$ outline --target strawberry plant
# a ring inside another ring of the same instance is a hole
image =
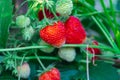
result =
[[[119,42],[120,36],[120,13],[119,4],[120,6],[119,0],[107,0],[109,4],[104,0],[16,0],[1,0],[0,3],[0,80],[120,80],[120,40]],[[17,3],[20,1],[22,2],[19,4]],[[27,6],[27,9],[23,8]]]

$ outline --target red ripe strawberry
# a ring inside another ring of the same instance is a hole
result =
[[[40,76],[39,75],[39,80],[60,80],[60,73],[58,69],[57,68],[53,68],[48,71],[44,73]]]
[[[83,27],[79,19],[73,16],[70,16],[66,22],[65,21],[66,33],[66,43],[69,44],[81,44],[85,42],[86,38],[86,32]]]
[[[53,13],[50,12],[50,10],[45,8],[44,10],[45,10],[46,17],[50,19],[54,17]],[[38,13],[38,17],[40,21],[41,20],[44,18],[43,11],[41,9]],[[58,12],[56,15],[59,16]]]
[[[59,22],[55,22],[53,25],[49,25],[44,28],[40,30],[40,37],[46,42],[51,45],[55,47],[61,47],[65,42],[66,38],[65,34],[65,30],[64,23],[61,22],[61,21],[57,21]]]
[[[90,53],[98,55],[102,53],[101,52],[100,49],[96,48],[89,48],[91,47],[87,48],[87,49]],[[94,40],[92,43],[94,45],[99,45],[97,41]]]

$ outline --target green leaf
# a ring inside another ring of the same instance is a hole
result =
[[[100,62],[96,64],[98,65],[96,66],[90,66],[90,80],[120,80],[120,78],[116,68],[115,68],[110,64],[102,62]]]
[[[97,66],[89,65],[90,67],[89,68],[89,72],[90,80],[120,80],[120,77],[118,73],[116,68],[114,68],[111,64],[103,62],[96,62]],[[74,75],[72,79],[68,79],[71,80],[87,80],[86,71],[87,70],[81,70],[76,74]]]
[[[86,0],[90,5],[95,6],[95,0]]]
[[[2,72],[2,74],[0,76],[0,80],[18,80],[18,79],[11,75],[11,71],[6,71]]]
[[[43,9],[41,8],[41,4],[38,3],[37,0],[35,1],[28,1],[28,10],[27,15],[28,15],[33,19],[38,19],[38,14],[39,10]]]
[[[9,35],[8,31],[12,18],[12,10],[13,12],[12,0],[0,0],[0,48],[3,48],[7,45],[6,44],[8,37],[8,33]]]
[[[117,0],[117,2],[116,6],[117,10],[120,10],[120,0]]]
[[[3,62],[5,57],[4,56],[0,56],[0,63],[2,63]]]
[[[55,66],[60,70],[61,76],[61,80],[71,80],[73,76],[74,76],[80,71],[78,70],[77,69],[77,65],[76,67],[74,63],[70,63],[64,62]]]
[[[79,70],[72,69],[70,70],[66,70],[62,72],[61,73],[61,80],[71,80],[72,76],[74,76],[78,71]]]

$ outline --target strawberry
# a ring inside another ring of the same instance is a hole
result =
[[[30,26],[30,21],[29,17],[23,16],[25,15],[19,15],[21,16],[17,16],[16,19],[16,25],[20,28],[24,28],[28,26],[29,24]]]
[[[65,34],[65,30],[64,23],[61,22],[61,21],[57,21],[59,22],[56,22],[51,25],[49,25],[40,30],[40,37],[47,43],[55,47],[59,47],[58,48],[62,46],[65,42],[66,39]]]
[[[86,32],[83,27],[79,19],[73,16],[70,16],[66,22],[65,21],[66,33],[66,43],[69,44],[81,44],[85,42],[86,38]]]
[[[24,40],[29,41],[31,40],[35,32],[32,26],[28,26],[30,27],[25,27],[22,31],[22,36]]]
[[[30,67],[28,63],[23,63],[22,66],[17,66],[17,72],[18,72],[17,76],[21,76],[20,77],[25,79],[29,77],[30,73]]]
[[[58,13],[62,16],[69,16],[72,12],[73,8],[73,4],[72,0],[57,0],[56,5],[56,9],[57,13]]]
[[[74,48],[69,48],[65,47],[67,48],[60,48],[58,52],[59,57],[68,62],[72,62],[75,58],[76,56],[76,52]]]
[[[96,54],[97,55],[101,54],[101,53],[100,49],[96,48],[94,48],[88,47],[87,50],[92,54]],[[98,42],[94,40],[92,43],[94,45],[99,45]]]
[[[45,72],[41,75],[39,76],[39,80],[60,80],[60,73],[58,69],[57,68],[53,68],[49,70],[50,71]]]
[[[46,17],[50,19],[54,17],[53,13],[50,12],[50,10],[45,8],[44,10],[45,10]],[[43,11],[41,10],[39,10],[38,15],[38,19],[40,20],[44,19]],[[56,13],[57,16],[60,16],[58,15],[60,14]]]
[[[89,47],[85,49],[87,50],[92,54],[94,54],[94,56],[91,57],[91,61],[94,62],[96,60],[101,59],[97,56],[96,55],[100,55],[101,53],[100,49],[96,48],[93,48]],[[92,43],[94,45],[99,45],[97,41],[93,40]]]
[[[53,52],[55,48],[53,47],[49,47],[51,48],[47,48],[43,49],[43,48],[40,49],[42,52],[49,53]],[[39,40],[38,43],[40,46],[50,46],[50,45],[43,41],[44,40]]]

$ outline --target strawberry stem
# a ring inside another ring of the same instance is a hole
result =
[[[88,80],[90,80],[89,69],[89,59],[88,54],[89,56],[88,50],[87,50],[86,55],[86,69],[87,73],[86,71],[87,79]],[[89,44],[88,46],[87,44],[87,48],[88,49]]]
[[[28,55],[26,54],[28,53],[24,54],[22,59],[21,62],[20,66],[23,66],[22,65],[23,63],[26,55]],[[20,75],[19,73],[18,80],[20,80]],[[21,74],[21,69],[20,72]],[[20,67],[20,68],[21,68],[22,67]]]
[[[37,57],[43,60],[59,60],[61,59],[57,57],[53,57],[49,56],[51,57],[43,56],[39,56]],[[26,60],[32,60],[37,58],[35,56],[31,56],[29,57],[25,57]],[[20,57],[16,56],[15,58],[19,60],[23,57]]]
[[[4,49],[0,49],[0,52],[13,51],[19,51],[24,50],[37,49],[42,48],[40,49],[44,48],[42,49],[49,48],[51,47],[49,46],[26,46],[28,47],[24,47],[10,48]],[[93,45],[89,45],[89,47],[94,48],[98,48],[106,50],[109,50],[116,53],[116,54],[120,54],[118,53],[120,52],[112,48],[105,45],[97,45],[99,46]],[[86,47],[88,45],[84,44],[67,44],[63,45],[63,47]]]
[[[39,63],[43,69],[43,70],[47,70],[46,69],[42,62],[38,56],[37,54],[37,50],[35,50],[35,53],[34,53]]]
[[[43,12],[43,16],[44,16],[44,18],[49,25],[50,24],[46,16],[46,14],[45,14],[45,8],[44,8],[44,4],[42,5],[42,12]],[[45,3],[45,2],[44,2]]]
[[[53,10],[53,8],[51,8],[51,10],[56,19],[58,20],[58,16],[56,14]]]

